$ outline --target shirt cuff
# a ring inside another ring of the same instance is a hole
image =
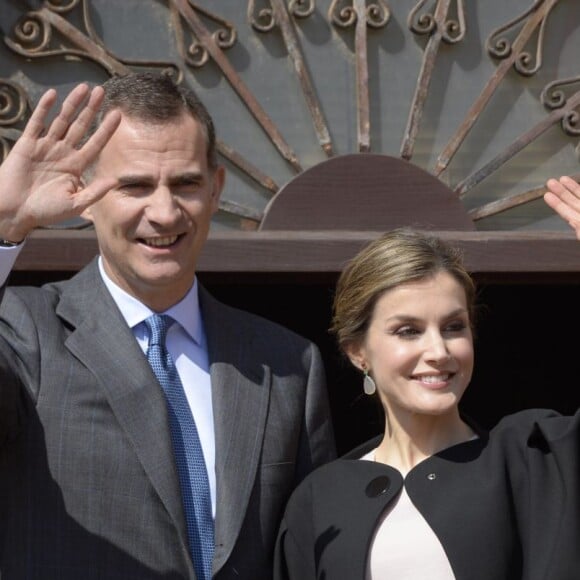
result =
[[[13,247],[0,247],[0,286],[5,284],[20,253],[24,246],[24,242]]]

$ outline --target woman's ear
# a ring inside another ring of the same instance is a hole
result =
[[[367,367],[366,358],[364,347],[357,343],[351,343],[345,346],[344,351],[346,355],[354,366],[360,370],[364,372]]]

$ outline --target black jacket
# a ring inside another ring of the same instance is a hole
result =
[[[421,462],[403,479],[398,471],[383,464],[355,459],[339,459],[315,471],[295,491],[288,505],[278,538],[275,573],[276,580],[355,580],[364,578],[370,544],[379,517],[404,484],[411,499],[441,541],[457,580],[580,580],[580,412],[573,417],[563,417],[551,411],[536,410],[519,413],[506,418],[488,434],[482,433],[479,439],[456,445]],[[378,444],[377,439],[359,449],[358,458]]]

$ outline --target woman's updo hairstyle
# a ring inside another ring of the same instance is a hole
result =
[[[339,278],[334,299],[332,325],[330,330],[336,334],[339,346],[343,352],[348,345],[361,344],[371,321],[375,305],[383,293],[400,285],[432,277],[441,272],[446,272],[455,278],[465,291],[470,324],[474,322],[475,284],[465,269],[459,250],[438,238],[415,230],[405,228],[390,231],[371,243],[358,253],[346,266]]]

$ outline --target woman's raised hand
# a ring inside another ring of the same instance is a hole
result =
[[[559,179],[552,179],[548,180],[547,185],[548,190],[544,195],[545,202],[566,221],[574,230],[577,238],[580,240],[580,184],[569,176],[564,176]]]

